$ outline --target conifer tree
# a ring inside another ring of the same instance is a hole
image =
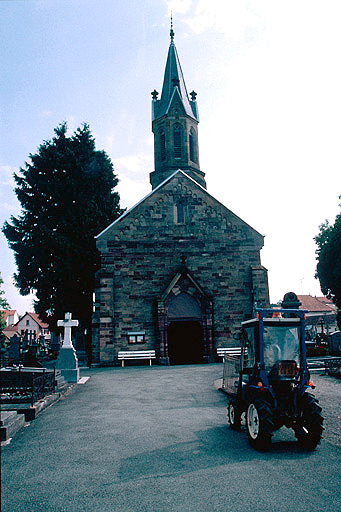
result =
[[[95,273],[100,264],[99,254],[96,248],[94,236],[116,219],[122,212],[119,205],[119,194],[113,190],[118,182],[111,161],[105,152],[96,150],[94,139],[87,124],[77,129],[72,136],[67,137],[67,124],[63,123],[55,129],[55,135],[52,140],[43,142],[38,149],[37,153],[29,155],[30,161],[14,176],[16,184],[15,192],[21,204],[22,212],[17,218],[11,216],[11,221],[4,224],[3,231],[15,255],[17,271],[14,277],[18,288],[23,295],[35,292],[37,299],[35,303],[35,310],[43,320],[48,322],[52,331],[56,331],[57,320],[64,318],[65,312],[71,312],[74,318],[80,320],[80,328],[88,333],[87,350],[90,351],[91,320]]]
[[[341,316],[340,312],[341,308],[341,213],[336,216],[334,225],[330,225],[328,221],[320,225],[320,233],[315,237],[315,241],[318,247],[316,251],[317,257],[317,264],[315,277],[319,279],[322,292],[336,304],[339,310],[338,317],[338,324],[341,329]]]

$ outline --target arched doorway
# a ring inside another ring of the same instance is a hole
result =
[[[168,327],[167,331],[168,349],[168,355],[170,364],[194,364],[203,362],[203,343],[202,314],[201,309],[197,301],[190,295],[186,293],[181,293],[171,298],[168,307]]]
[[[214,353],[212,332],[213,324],[213,303],[212,298],[208,296],[183,264],[175,275],[162,295],[157,301],[156,307],[157,321],[157,329],[159,341],[158,352],[158,360],[160,364],[183,364],[212,362],[214,358]]]

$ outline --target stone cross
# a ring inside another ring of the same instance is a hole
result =
[[[72,347],[71,332],[71,328],[77,326],[79,324],[78,320],[72,320],[72,314],[70,313],[65,313],[65,319],[63,320],[58,320],[57,325],[63,327],[64,327],[64,340],[63,347]]]

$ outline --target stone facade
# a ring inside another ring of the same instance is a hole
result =
[[[96,311],[94,318],[94,338],[93,354],[94,362],[109,364],[116,363],[118,350],[137,349],[155,349],[160,362],[169,363],[167,339],[171,322],[198,322],[202,331],[202,361],[213,361],[216,347],[233,345],[233,335],[244,319],[251,317],[255,300],[267,306],[269,302],[266,271],[260,264],[260,250],[263,245],[263,237],[215,199],[202,187],[182,171],[177,171],[142,201],[110,226],[97,239],[97,245],[102,257],[102,267],[97,276]],[[168,309],[173,296],[186,294],[193,298],[198,307],[196,311],[175,312],[175,317],[168,317]],[[129,344],[130,333],[140,333],[144,338],[144,344]],[[178,222],[177,213],[179,200],[184,211],[183,222]]]

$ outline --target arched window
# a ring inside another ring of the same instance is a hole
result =
[[[189,148],[190,160],[193,162],[197,162],[196,153],[196,136],[195,132],[193,128],[192,127],[189,133]]]
[[[162,130],[161,129],[160,136],[160,152],[161,160],[165,160],[166,158],[166,153],[165,136],[165,132]]]
[[[180,124],[175,124],[173,130],[173,136],[174,154],[174,158],[181,158],[181,135],[182,129]]]
[[[177,204],[177,223],[184,223],[185,219],[184,205],[182,203],[178,203],[180,204]]]
[[[188,216],[187,211],[187,206],[180,200],[178,203],[174,204],[174,222],[177,224],[185,224]]]

